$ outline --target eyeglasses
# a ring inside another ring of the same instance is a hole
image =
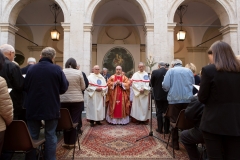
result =
[[[99,69],[93,69],[96,70],[101,70]]]
[[[115,69],[118,70],[122,70],[120,69]]]

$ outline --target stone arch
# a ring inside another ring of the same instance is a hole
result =
[[[6,6],[3,12],[7,16],[3,17],[2,23],[3,22],[9,23],[11,24],[15,24],[18,16],[21,10],[27,5],[33,1],[31,0],[24,0],[26,1],[20,0],[10,0],[6,5]],[[61,8],[63,12],[64,18],[64,22],[69,22],[70,18],[70,14],[69,13],[67,4],[63,1],[65,0],[52,0],[57,3]]]
[[[220,20],[222,26],[226,26],[228,24],[236,24],[236,17],[234,13],[234,10],[229,3],[224,0],[208,1],[202,1],[184,0],[174,0],[174,1],[170,7],[169,11],[168,12],[168,23],[172,23],[174,18],[175,13],[178,7],[184,2],[200,2],[205,4],[211,7],[215,12],[218,16]]]
[[[86,9],[85,23],[92,23],[94,19],[96,13],[98,9],[99,8],[104,4],[108,2],[109,1],[111,0],[92,0],[89,4],[87,8]],[[149,7],[146,1],[147,0],[135,0],[130,2],[137,4],[135,5],[139,6],[139,8],[142,14],[143,18],[145,22],[152,22],[153,20],[151,12]]]

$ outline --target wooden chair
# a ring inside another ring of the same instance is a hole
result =
[[[170,126],[172,127],[171,131],[169,135],[167,144],[166,148],[168,148],[170,137],[171,136],[174,129],[179,128],[177,129],[183,130],[190,129],[194,127],[194,125],[193,121],[187,120],[185,117],[185,109],[181,110],[178,116],[176,123],[174,123],[170,122]],[[175,158],[174,145],[173,140],[173,136],[172,138],[172,142],[173,154],[173,158]],[[166,111],[166,116],[169,117],[171,116],[171,113],[167,112]]]
[[[39,151],[38,158],[43,157],[42,150],[42,145],[44,144],[45,140],[46,139],[34,140],[32,139],[28,129],[25,122],[21,120],[13,120],[11,124],[8,126],[7,127],[5,132],[3,148],[3,152],[19,153],[23,153],[25,154],[35,149],[36,149]]]
[[[76,130],[76,134],[75,141],[76,142],[77,139],[78,141],[79,151],[80,149],[80,145],[79,138],[77,130],[78,123],[74,123],[73,124],[72,119],[70,115],[69,110],[65,108],[61,108],[60,111],[61,117],[58,121],[58,125],[56,130],[60,131],[58,130],[69,131],[74,129]],[[75,142],[74,145],[73,158],[71,159],[75,159],[74,158],[76,143]]]

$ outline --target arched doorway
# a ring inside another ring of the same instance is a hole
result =
[[[103,58],[107,53],[110,50],[117,47],[122,47],[127,49],[133,56],[135,62],[134,71],[137,69],[138,62],[142,61],[145,62],[147,56],[150,51],[153,47],[146,47],[152,45],[153,33],[153,23],[150,24],[147,22],[152,21],[148,8],[147,4],[143,1],[139,0],[127,1],[116,0],[114,1],[96,1],[89,4],[88,11],[86,14],[86,21],[85,25],[84,29],[85,33],[84,39],[90,39],[91,48],[90,50],[91,58],[90,56],[91,61],[90,65],[91,67],[97,64],[101,67],[103,63]],[[87,32],[92,33],[87,35]],[[83,49],[87,52],[87,49]]]
[[[197,67],[197,72],[199,72],[203,66],[208,65],[208,60],[207,56],[206,51],[214,41],[221,40],[228,42],[233,48],[237,49],[232,42],[234,41],[234,36],[229,35],[235,35],[237,39],[237,33],[231,29],[232,25],[228,26],[231,22],[231,11],[226,11],[224,6],[216,1],[198,1],[186,0],[181,3],[178,1],[173,5],[175,9],[182,5],[187,5],[187,11],[183,18],[183,30],[187,31],[187,35],[185,41],[177,41],[176,36],[177,33],[180,29],[179,21],[179,17],[176,12],[171,13],[170,16],[173,16],[174,13],[173,21],[178,25],[172,30],[173,36],[173,45],[174,43],[173,51],[174,57],[182,60],[184,64],[190,63],[194,63]]]
[[[65,22],[64,21],[69,18],[63,14],[66,13],[66,6],[62,4],[62,0],[51,1],[47,0],[41,0],[33,1],[29,0],[25,1],[18,1],[14,2],[8,2],[5,7],[5,11],[6,15],[4,21],[7,21],[6,25],[11,26],[13,31],[6,30],[6,35],[7,39],[6,42],[0,42],[3,43],[8,43],[14,45],[15,49],[21,52],[25,58],[24,63],[19,67],[24,67],[27,63],[26,61],[28,57],[35,57],[38,61],[41,50],[45,47],[48,46],[55,48],[57,53],[55,63],[62,67],[63,63],[63,44],[64,34],[63,29],[61,26],[61,22]],[[52,41],[50,36],[50,32],[54,27],[54,17],[51,12],[49,5],[55,3],[59,5],[56,1],[58,1],[63,7],[62,9],[60,5],[61,10],[57,18],[57,24],[56,28],[60,33],[60,41]]]

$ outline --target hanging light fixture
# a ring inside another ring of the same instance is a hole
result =
[[[178,7],[176,12],[179,16],[180,18],[180,22],[179,22],[181,26],[181,29],[178,31],[177,36],[177,40],[180,41],[184,41],[186,37],[186,30],[185,32],[182,28],[182,23],[183,25],[182,19],[187,10],[188,5],[187,7],[187,5],[182,5]]]
[[[58,14],[62,11],[61,10],[59,6],[55,3],[51,5],[48,6],[50,6],[50,10],[52,13],[54,17],[55,28],[51,31],[51,39],[54,41],[59,41],[60,36],[60,32],[56,29],[57,19]]]

